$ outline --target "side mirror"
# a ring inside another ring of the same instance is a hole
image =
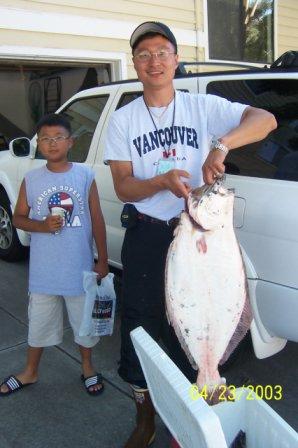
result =
[[[9,145],[9,149],[13,156],[18,157],[27,157],[30,153],[31,148],[31,144],[29,139],[25,137],[21,137],[15,139],[11,141]]]

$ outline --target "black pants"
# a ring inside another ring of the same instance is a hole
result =
[[[122,302],[121,339],[121,357],[120,366],[118,371],[123,380],[141,387],[146,387],[146,382],[137,356],[130,338],[130,331],[141,325],[155,341],[162,340],[166,347],[169,355],[173,361],[190,381],[195,382],[196,372],[192,369],[186,356],[182,349],[173,329],[168,323],[165,313],[165,265],[168,248],[173,238],[173,228],[162,224],[143,222],[139,222],[135,227],[126,231],[122,251],[123,277]]]

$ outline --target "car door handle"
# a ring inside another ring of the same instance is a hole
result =
[[[237,196],[235,196],[234,201],[234,209],[233,222],[234,228],[235,228],[239,229],[243,227],[244,223],[244,217],[246,202],[244,198]]]

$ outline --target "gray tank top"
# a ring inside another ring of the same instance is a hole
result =
[[[83,294],[83,270],[89,271],[93,269],[93,243],[91,219],[88,200],[90,188],[94,177],[92,170],[83,165],[73,163],[69,171],[62,173],[55,173],[48,170],[46,166],[31,171],[26,174],[25,180],[28,204],[30,208],[30,218],[38,220],[43,220],[50,214],[62,212],[64,223],[61,230],[58,234],[31,232],[29,276],[29,291],[33,293],[40,293],[57,295],[74,296]]]

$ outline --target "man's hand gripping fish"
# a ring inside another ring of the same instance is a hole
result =
[[[204,186],[191,191],[188,198],[188,212],[183,212],[167,257],[166,276],[166,301],[168,318],[174,328],[178,338],[193,367],[199,370],[197,380],[199,390],[207,387],[209,397],[213,397],[211,402],[216,404],[220,391],[217,387],[224,382],[218,371],[218,365],[225,362],[247,332],[251,322],[251,314],[247,291],[246,278],[241,252],[233,228],[233,211],[234,193],[222,186],[222,180],[218,180],[211,186]]]

